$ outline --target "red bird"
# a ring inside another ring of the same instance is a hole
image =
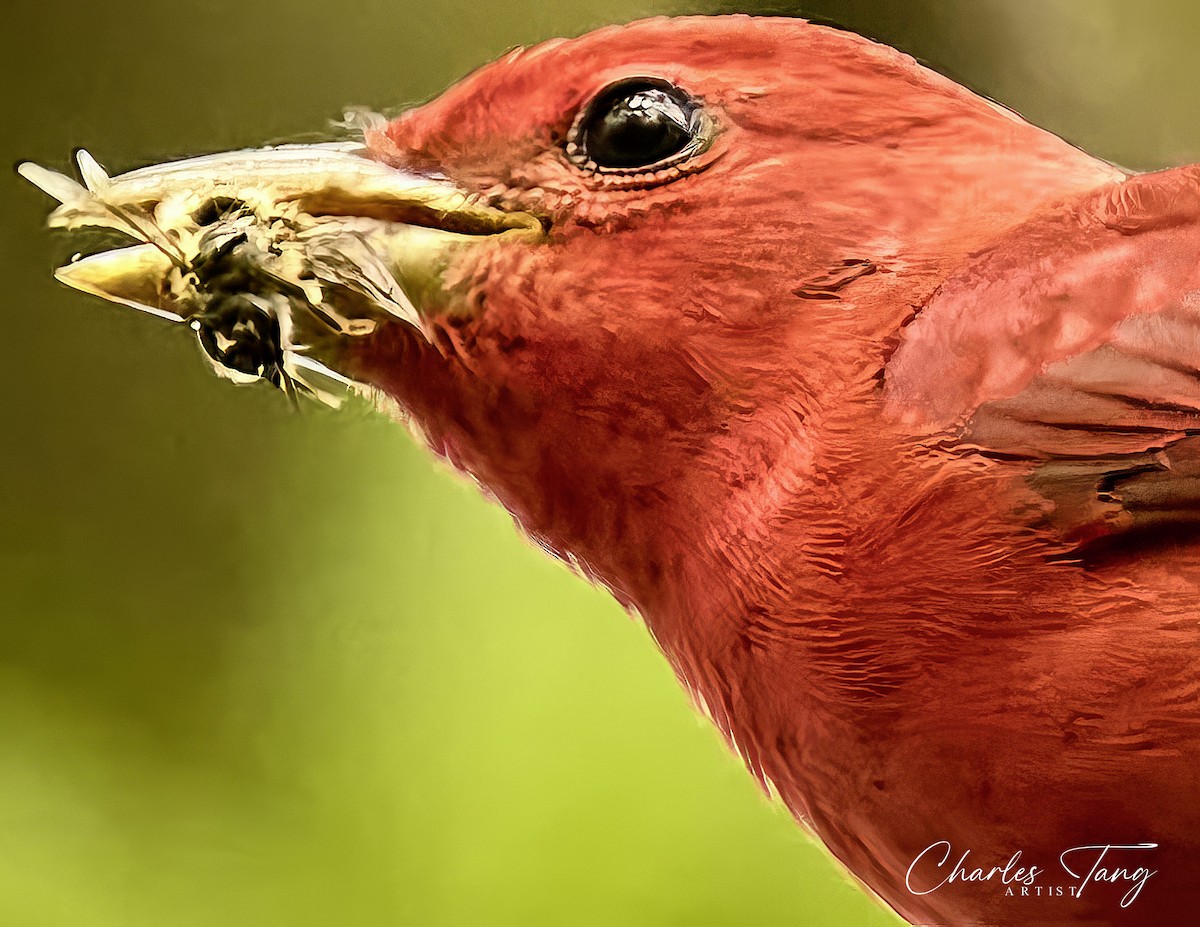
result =
[[[334,374],[370,387],[421,429],[433,449],[478,479],[540,544],[576,565],[643,618],[681,680],[758,776],[855,876],[913,924],[1188,924],[1200,861],[1200,437],[1200,167],[1135,176],[1088,155],[895,52],[854,35],[793,20],[739,17],[656,19],[510,53],[419,109],[364,125],[365,144],[284,147],[168,164],[109,179],[85,154],[82,186],[27,164],[24,174],[61,200],[56,223],[116,227],[142,243],[68,265],[59,275],[74,286],[191,323],[216,365],[232,376],[315,390]]]

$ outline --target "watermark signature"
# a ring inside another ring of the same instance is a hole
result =
[[[1090,887],[1103,884],[1125,887],[1126,891],[1120,899],[1120,908],[1127,908],[1136,900],[1147,883],[1158,871],[1141,864],[1159,844],[1153,843],[1086,845],[1067,848],[1059,854],[1057,867],[1046,867],[1022,861],[1022,851],[1017,849],[1003,865],[981,866],[974,863],[969,849],[957,854],[948,840],[934,842],[915,857],[906,872],[905,885],[913,895],[929,895],[948,885],[959,883],[991,883],[1004,890],[1005,895],[1013,897],[1083,897]]]

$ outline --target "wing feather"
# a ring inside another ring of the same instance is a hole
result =
[[[1064,205],[1013,230],[944,284],[906,329],[885,371],[885,393],[892,409],[906,421],[933,434],[952,430],[961,444],[986,455],[1034,462],[1030,483],[1053,504],[1052,520],[1066,533],[1085,538],[1133,529],[1200,524],[1200,169],[1187,168],[1135,177]]]

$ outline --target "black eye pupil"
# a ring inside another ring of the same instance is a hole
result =
[[[599,167],[625,169],[651,167],[687,149],[696,137],[699,105],[683,91],[665,82],[637,78],[611,87],[592,103],[583,121],[581,140],[587,158]]]

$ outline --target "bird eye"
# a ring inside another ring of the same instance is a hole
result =
[[[709,122],[700,103],[679,88],[665,81],[648,78],[634,78],[621,81],[605,89],[586,107],[577,122],[568,150],[573,159],[588,169],[620,173],[663,169],[702,151],[709,141]]]

